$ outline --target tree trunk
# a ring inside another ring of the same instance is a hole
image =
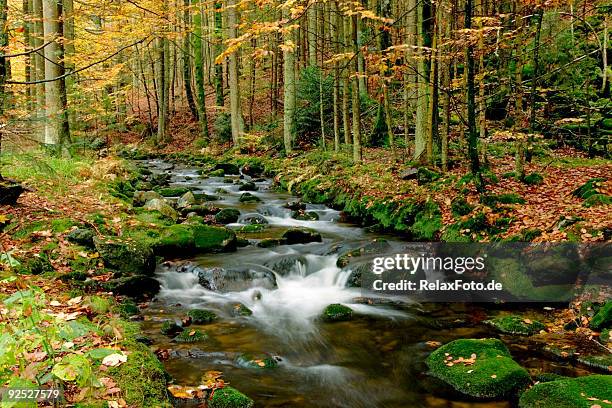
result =
[[[360,106],[359,81],[358,75],[359,71],[359,59],[355,57],[355,71],[353,77],[352,107],[353,135],[353,163],[359,163],[362,159],[361,136],[360,116],[361,116]],[[352,33],[353,47],[355,55],[358,55],[359,51],[358,36],[358,20],[357,16],[352,16]]]
[[[222,53],[223,45],[222,46],[223,28],[223,18],[221,10],[222,6],[222,2],[220,0],[214,2],[214,33],[215,31],[214,61]],[[223,66],[222,62],[215,64],[215,69],[214,84],[216,96],[216,102],[217,106],[224,107],[223,71]]]
[[[205,14],[205,10],[203,2],[198,3],[198,11],[194,18],[194,57],[195,79],[197,102],[197,109],[200,127],[200,137],[205,140],[209,139],[208,120],[206,108],[206,95],[204,69],[203,42],[203,18]]]
[[[295,31],[284,33],[283,61],[284,71],[284,113],[283,117],[284,121],[284,146],[286,155],[292,153],[292,147],[295,137],[295,122],[296,94],[295,52],[296,43],[295,42]],[[283,18],[288,19],[291,17],[287,10],[283,8]]]
[[[475,178],[476,185],[479,191],[482,191],[484,187],[482,184],[478,151],[478,132],[476,120],[475,81],[475,72],[474,51],[473,46],[467,46],[466,60],[467,98],[468,132],[468,155],[470,162],[470,168],[471,172]],[[465,9],[465,29],[472,29],[472,0],[466,0]]]
[[[194,119],[199,120],[199,117],[193,94],[192,83],[191,54],[191,48],[192,36],[191,32],[192,28],[192,22],[190,10],[190,0],[184,0],[184,13],[183,17],[185,26],[183,58],[183,79],[187,102],[191,113]],[[194,58],[197,58],[197,54],[195,54]]]
[[[238,54],[236,50],[229,57],[228,71],[229,79],[230,101],[230,109],[233,146],[239,146],[244,132],[244,124],[242,116],[238,60]],[[228,0],[228,36],[229,40],[237,38],[238,20],[236,5],[236,0]]]
[[[428,132],[427,128],[432,125],[427,123],[429,99],[428,89],[427,61],[423,54],[423,49],[427,46],[426,41],[423,17],[424,11],[424,6],[422,2],[418,1],[416,8],[417,43],[418,47],[419,59],[417,62],[417,97],[416,101],[417,105],[416,111],[415,132],[415,143],[414,160],[418,161],[422,161],[426,152],[427,136]]]

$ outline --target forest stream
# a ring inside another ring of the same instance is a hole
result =
[[[196,193],[219,196],[214,204],[222,208],[237,208],[241,214],[239,221],[228,226],[237,229],[248,224],[265,225],[261,231],[244,234],[252,243],[232,253],[184,257],[180,254],[158,266],[156,276],[162,287],[161,292],[144,312],[143,333],[154,341],[155,347],[171,350],[164,365],[177,384],[198,384],[205,372],[215,370],[223,372],[225,380],[253,398],[259,407],[511,407],[511,402],[458,402],[453,395],[445,398],[433,394],[424,360],[432,348],[428,341],[445,343],[458,338],[497,337],[492,330],[478,322],[489,315],[488,305],[444,304],[418,304],[391,298],[375,299],[360,288],[347,288],[350,270],[335,266],[341,249],[356,248],[383,237],[397,253],[402,247],[402,242],[393,237],[370,233],[343,220],[339,212],[322,205],[306,204],[306,211],[316,213],[319,220],[307,221],[294,219],[285,204],[297,197],[272,189],[271,179],[255,179],[257,190],[251,193],[260,198],[260,202],[241,203],[238,178],[251,181],[247,175],[201,178],[196,169],[154,160],[138,163],[156,173],[169,173],[172,187],[188,187]],[[208,336],[200,342],[180,344],[159,332],[163,321],[179,321],[193,308],[212,310],[219,318],[208,325],[192,324]],[[262,248],[252,244],[263,238],[278,237],[287,227],[305,226],[321,233],[323,242]],[[587,373],[566,364],[544,360],[538,355],[511,348],[516,360],[533,373],[552,372],[572,376]],[[319,318],[326,305],[340,303],[352,308],[356,315],[351,321],[324,323]],[[201,277],[216,272],[218,267],[235,273],[226,275],[222,290],[210,290],[201,285]],[[240,303],[252,311],[251,315],[237,315],[236,308]],[[537,317],[542,309],[525,309],[520,314]],[[258,367],[254,362],[270,362],[272,368]]]

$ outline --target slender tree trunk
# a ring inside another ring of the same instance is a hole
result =
[[[215,59],[222,53],[223,47],[222,43],[223,31],[223,16],[221,11],[222,3],[220,0],[214,2],[214,26],[215,38],[214,55]],[[224,107],[223,71],[223,64],[220,62],[215,65],[215,69],[214,84],[216,96],[216,102],[217,106]]]
[[[339,106],[340,100],[340,74],[339,63],[336,61],[333,68],[333,115],[334,137],[334,151],[338,152],[340,149],[340,110]],[[338,40],[339,26],[341,22],[338,11],[337,2],[335,1],[331,3],[329,16],[331,44],[336,44],[334,47],[334,52],[339,53]]]
[[[449,46],[445,46],[441,50],[440,72],[441,90],[442,94],[441,99],[443,114],[442,118],[443,122],[441,134],[441,156],[442,168],[444,172],[448,171],[448,146],[450,129],[451,111],[450,101],[451,91],[451,71],[450,60],[451,50]],[[443,12],[444,28],[444,35],[447,41],[450,39],[452,26],[452,13]]]
[[[350,85],[350,67],[348,63],[346,63],[343,68],[342,73],[343,90],[342,111],[343,123],[344,143],[348,145],[351,144],[351,129],[350,116],[349,99],[351,94]],[[350,23],[349,18],[343,17],[343,38],[345,53],[350,51],[349,43],[350,33]],[[356,88],[353,92],[357,92]]]
[[[230,105],[232,136],[233,142],[235,146],[239,146],[244,132],[244,124],[242,114],[240,88],[238,60],[238,52],[233,52],[229,57],[228,73],[229,77]],[[236,7],[236,0],[228,0],[228,39],[236,39],[238,35],[238,17]]]
[[[191,32],[192,28],[192,22],[190,9],[191,1],[189,0],[184,0],[184,12],[183,19],[184,17],[185,30],[183,48],[184,46],[183,55],[183,79],[187,102],[191,113],[194,119],[199,120],[199,117],[193,94],[192,84],[191,51],[192,36]],[[194,57],[197,58],[197,53]]]
[[[480,192],[483,188],[480,172],[480,167],[478,151],[478,132],[476,120],[475,81],[475,72],[474,51],[473,46],[469,45],[466,54],[467,70],[466,74],[467,82],[467,104],[468,126],[468,155],[470,162],[470,167],[471,173],[475,176],[477,189],[478,188]],[[466,0],[465,9],[465,29],[472,29],[472,0]]]
[[[316,16],[317,12],[317,0],[311,0],[308,5],[307,16],[307,23],[308,55],[308,62],[310,66],[317,66],[317,20]]]
[[[536,22],[536,30],[534,42],[533,59],[534,68],[531,82],[530,105],[530,120],[529,124],[530,130],[530,135],[535,134],[536,129],[537,113],[536,101],[538,77],[539,77],[539,53],[541,32],[543,16],[543,9],[540,8],[535,14]],[[533,138],[530,136],[528,145],[526,158],[527,162],[531,162],[532,153],[531,152]]]
[[[360,118],[361,114],[359,87],[359,80],[358,76],[359,70],[359,60],[358,57],[355,61],[355,72],[353,76],[352,108],[353,116],[353,163],[359,163],[362,159],[361,136]],[[358,36],[358,20],[357,16],[352,16],[352,32],[353,46],[355,55],[358,55],[359,51]]]
[[[209,139],[208,118],[206,108],[206,95],[204,70],[203,41],[203,35],[204,31],[203,22],[203,18],[205,14],[205,10],[203,2],[198,3],[198,12],[194,17],[194,56],[195,78],[196,89],[197,109],[200,127],[200,137],[205,140]]]
[[[606,14],[604,17],[603,26],[602,57],[603,61],[602,76],[602,83],[601,92],[605,93],[608,82],[609,69],[608,66],[608,54],[607,50],[608,46],[608,27],[609,15]]]
[[[427,61],[423,54],[423,50],[426,46],[425,39],[426,33],[424,29],[424,24],[423,20],[424,8],[422,1],[418,1],[416,7],[417,44],[418,46],[419,59],[417,62],[417,97],[416,101],[417,105],[416,110],[415,133],[415,143],[414,160],[418,161],[422,161],[426,153],[426,149],[428,130],[426,129],[432,125],[427,123],[428,116],[429,96],[427,83]]]
[[[292,147],[295,137],[295,119],[296,97],[296,84],[295,61],[295,30],[289,32],[285,32],[284,37],[283,57],[284,73],[284,146],[286,155],[292,153]],[[283,8],[283,18],[290,19],[289,11]]]

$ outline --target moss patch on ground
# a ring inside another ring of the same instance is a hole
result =
[[[524,335],[529,336],[538,333],[546,328],[546,326],[540,322],[528,319],[515,315],[511,315],[509,316],[504,316],[485,321],[484,323],[493,327],[503,333],[517,335]]]
[[[212,397],[207,404],[207,408],[252,408],[254,405],[254,401],[248,397],[232,387],[226,387],[215,390]]]

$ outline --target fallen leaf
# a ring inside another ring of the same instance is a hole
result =
[[[126,355],[122,353],[115,353],[107,356],[102,360],[102,364],[106,366],[113,367],[119,366],[127,361],[127,355]]]

